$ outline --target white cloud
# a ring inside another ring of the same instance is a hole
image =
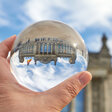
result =
[[[27,64],[27,59],[23,62],[25,63],[19,63],[18,52],[16,52],[12,57],[10,62],[11,64],[12,73],[13,73],[15,77],[19,82],[21,84],[35,91],[44,91],[51,88],[68,78],[73,75],[77,73],[77,72],[84,71],[86,67],[86,63],[84,59],[80,57],[78,57],[75,63],[76,64],[69,64],[69,63],[68,59],[59,58],[55,67],[54,62],[52,62],[48,64],[43,64],[38,61],[36,66],[34,63],[34,61],[33,59],[28,67]]]
[[[2,1],[0,1],[0,27],[3,26],[8,26],[9,24],[9,20],[8,22],[7,16],[3,10],[2,5]]]
[[[6,19],[2,17],[0,17],[0,27],[3,26],[8,26],[9,25],[9,21]]]
[[[72,26],[78,29],[79,30],[83,30],[88,27],[95,26],[102,26],[106,27],[111,28],[112,25],[110,21],[108,20],[112,18],[112,1],[110,0],[82,0],[78,1],[74,0],[51,0],[53,1],[45,0],[27,0],[23,7],[24,7],[24,11],[26,15],[30,17],[32,20],[33,21],[43,20],[48,19],[55,19],[62,20],[66,22]],[[63,16],[65,17],[62,17]]]

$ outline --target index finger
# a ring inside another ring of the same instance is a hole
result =
[[[14,42],[16,38],[16,35],[14,35],[12,36],[0,43],[0,56],[6,58],[7,58],[8,54],[11,49]]]

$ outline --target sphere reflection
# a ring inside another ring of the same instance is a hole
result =
[[[63,23],[56,21],[42,21],[34,24],[25,29],[24,31],[20,33],[15,42],[12,49],[11,54],[10,64],[11,66],[11,70],[13,74],[19,83],[28,88],[34,91],[44,91],[49,89],[55,86],[71,76],[77,73],[78,72],[86,70],[87,67],[88,53],[85,46],[84,42],[81,37],[77,32],[67,25]]]

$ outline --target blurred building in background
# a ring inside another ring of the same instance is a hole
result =
[[[111,61],[111,57],[109,53],[109,50],[106,44],[107,42],[107,38],[105,34],[104,34],[102,38],[102,47],[100,51],[101,52],[95,53],[89,53],[89,62],[88,71],[90,71],[92,73],[93,77],[92,81],[90,83],[85,89],[85,97],[84,108],[85,108],[84,112],[112,112],[112,70]]]
[[[89,60],[88,71],[90,71],[92,73],[93,77],[92,81],[86,87],[83,94],[84,96],[84,101],[83,103],[84,107],[83,112],[112,112],[112,72],[111,59],[111,55],[109,54],[109,50],[106,43],[107,43],[107,38],[105,34],[103,34],[102,41],[102,47],[99,53],[93,53],[89,52]],[[73,100],[63,111],[64,112],[77,112],[75,108],[75,105],[78,103]],[[82,112],[81,110],[80,112]]]

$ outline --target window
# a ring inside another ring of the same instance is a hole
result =
[[[70,53],[72,53],[72,47],[70,45]]]
[[[58,48],[60,49],[60,44],[58,44]]]
[[[51,51],[51,44],[49,44],[48,49],[48,53],[52,52]]]
[[[66,45],[64,45],[63,50],[65,54],[66,52]]]
[[[34,47],[34,46],[33,44],[32,47],[32,51]]]
[[[60,53],[62,53],[63,47],[62,43],[60,46]]]
[[[44,52],[43,51],[43,46],[41,42],[40,47],[40,53]]]
[[[83,49],[82,51],[82,57],[84,54]]]
[[[70,51],[70,47],[71,46],[67,45],[67,52],[69,55]]]
[[[35,42],[39,40],[35,39]]]
[[[44,51],[46,54],[47,52],[47,44],[45,42]]]
[[[53,55],[55,52],[55,42],[53,45]]]
[[[54,41],[57,39],[53,38],[53,42]]]
[[[70,46],[66,45],[66,53],[69,53],[69,47]]]
[[[58,44],[58,53],[60,53],[60,44]]]
[[[63,48],[63,43],[62,45],[62,50]]]

